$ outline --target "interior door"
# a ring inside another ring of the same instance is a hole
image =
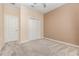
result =
[[[5,37],[3,38],[5,38],[5,42],[14,41],[19,40],[19,20],[17,16],[5,15],[4,19],[5,17],[4,24],[4,31],[5,29],[4,33]]]
[[[32,17],[29,21],[29,40],[31,40],[40,39],[41,37],[41,24],[40,20],[36,19],[32,19]]]

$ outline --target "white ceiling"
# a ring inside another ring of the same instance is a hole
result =
[[[31,8],[40,12],[45,13],[43,14],[50,12],[50,11],[55,9],[65,4],[66,3],[44,3],[46,4],[46,8],[43,7],[43,5],[40,5],[43,3],[38,3],[37,6],[33,7],[32,8],[33,3],[28,3],[24,4],[25,6]]]

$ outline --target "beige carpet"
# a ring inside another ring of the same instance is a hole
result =
[[[17,43],[19,42],[10,42],[5,44],[5,45],[0,52],[0,55],[3,56],[78,56],[79,54],[79,48],[74,47],[66,45],[53,41],[52,41],[45,39],[37,39],[39,40],[35,40],[22,44]]]

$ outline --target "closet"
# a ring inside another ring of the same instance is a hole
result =
[[[20,32],[19,29],[20,31],[19,26],[19,21],[20,23],[19,16],[19,8],[14,5],[8,4],[10,5],[6,5],[5,3],[4,8],[4,41],[7,42],[14,41],[18,41],[19,39],[20,34],[18,33]]]
[[[0,7],[0,23],[1,21],[0,26],[0,49],[5,43],[13,41],[17,41],[21,43],[25,43],[24,42],[33,40],[37,39],[41,39],[43,35],[43,27],[42,29],[43,25],[43,21],[42,23],[43,19],[43,14],[42,14],[38,12],[25,7],[24,5],[23,7],[23,5],[19,7],[20,6],[17,7],[16,5],[8,4],[1,4]]]
[[[41,39],[41,22],[39,18],[34,17],[30,17],[29,20],[29,40],[32,40]]]

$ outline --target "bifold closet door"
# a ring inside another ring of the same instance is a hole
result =
[[[29,40],[41,39],[39,38],[41,38],[41,24],[40,20],[36,19],[31,19],[30,17],[29,22]]]
[[[5,42],[14,41],[19,40],[19,18],[17,16],[5,15],[4,18],[4,36]]]

